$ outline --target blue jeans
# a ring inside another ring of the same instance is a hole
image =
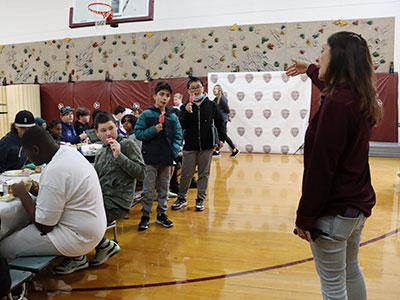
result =
[[[351,218],[340,216],[326,216],[319,218],[316,222],[314,227],[321,230],[330,236],[320,235],[315,241],[310,243],[315,263],[316,269],[320,277],[322,294],[324,300],[366,300],[367,296],[366,287],[363,274],[360,266],[358,256],[360,240],[366,217],[360,212],[358,217]]]

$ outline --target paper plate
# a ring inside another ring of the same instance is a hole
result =
[[[12,195],[8,195],[6,196],[0,196],[0,201],[7,202],[11,201],[17,198]]]
[[[29,177],[30,173],[31,175],[33,171],[29,171],[15,170],[7,170],[9,171],[5,171],[2,175],[4,176],[13,177]]]

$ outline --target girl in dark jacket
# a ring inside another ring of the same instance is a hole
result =
[[[375,193],[372,186],[368,161],[369,142],[372,127],[380,120],[380,108],[376,98],[375,75],[367,42],[360,35],[350,32],[337,32],[328,38],[321,55],[317,58],[318,66],[307,62],[293,59],[294,64],[288,68],[287,75],[292,76],[305,73],[311,78],[314,85],[322,91],[321,106],[310,122],[305,136],[303,184],[301,197],[297,212],[296,229],[298,236],[310,243],[317,271],[320,277],[323,299],[333,299],[366,300],[367,296],[365,283],[358,257],[358,253],[362,232],[366,218],[370,216],[372,208],[375,204]]]
[[[230,156],[232,157],[236,157],[240,152],[240,150],[236,148],[232,141],[228,136],[227,133],[227,123],[231,121],[231,119],[229,115],[230,111],[227,99],[223,93],[222,87],[218,84],[214,86],[213,91],[215,98],[213,101],[217,104],[223,118],[223,126],[225,135],[225,139],[231,149],[232,152]],[[213,156],[220,156],[219,148],[214,151]]]

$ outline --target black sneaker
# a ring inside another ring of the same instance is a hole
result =
[[[237,148],[236,151],[232,151],[231,155],[229,156],[232,157],[233,157],[233,158],[237,156],[240,152],[239,148],[238,150]]]
[[[163,214],[158,214],[156,218],[156,223],[161,225],[167,228],[173,227],[173,222],[169,220],[166,214],[162,213]]]
[[[196,211],[203,211],[205,209],[204,204],[204,200],[198,199],[196,199]]]
[[[141,231],[148,229],[149,225],[149,217],[147,216],[143,216],[142,215],[141,220],[138,226],[138,230]]]
[[[187,200],[180,198],[179,198],[172,204],[171,208],[174,210],[178,210],[182,208],[182,207],[187,205]]]
[[[214,157],[220,157],[221,155],[219,151],[214,151],[212,155]]]

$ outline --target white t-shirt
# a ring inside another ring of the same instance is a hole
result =
[[[61,146],[42,173],[39,183],[39,193],[36,203],[36,222],[48,226],[54,226],[53,230],[47,234],[52,243],[61,254],[71,257],[85,254],[93,250],[103,237],[106,229],[106,218],[101,189],[97,173],[90,163],[76,149],[66,146]]]

